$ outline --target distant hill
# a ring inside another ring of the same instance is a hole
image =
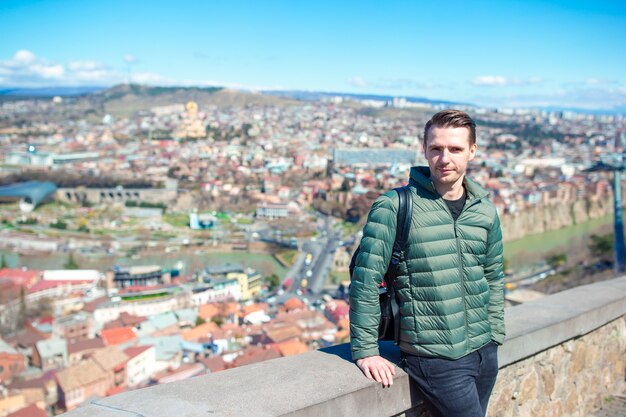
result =
[[[299,102],[293,99],[228,89],[220,87],[180,87],[176,86],[168,87],[133,84],[121,84],[109,88],[99,87],[56,87],[34,88],[0,88],[0,101],[8,100],[39,99],[47,100],[55,96],[67,98],[65,110],[70,112],[73,117],[80,117],[86,113],[100,117],[107,113],[116,116],[129,116],[138,111],[147,111],[153,107],[194,101],[201,105],[214,105],[220,108],[251,105],[293,105]]]
[[[420,103],[450,107],[477,107],[475,104],[418,97],[344,93],[337,92],[285,91],[267,90],[259,93],[228,89],[220,87],[167,87],[132,84],[121,84],[110,88],[94,86],[23,88],[0,87],[0,101],[11,101],[27,99],[48,99],[55,96],[66,97],[72,108],[64,111],[70,110],[72,117],[82,117],[85,113],[100,117],[107,113],[116,116],[129,116],[138,111],[146,111],[153,107],[178,103],[185,103],[191,100],[203,105],[214,105],[220,108],[253,105],[296,105],[302,101],[316,101],[324,98],[335,97],[357,100],[391,101],[395,98],[403,98],[412,103]],[[548,107],[527,107],[550,111],[570,111],[587,114],[626,114],[626,106],[621,106],[610,109],[583,109],[554,106]],[[59,117],[63,117],[63,113],[59,111]]]
[[[571,112],[580,114],[595,115],[626,115],[626,106],[620,106],[614,107],[610,109],[591,109],[572,107],[550,106],[537,106],[533,108],[550,112]]]
[[[420,103],[436,105],[455,106],[476,106],[472,104],[443,100],[431,99],[420,97],[414,97],[399,95],[395,96],[387,95],[365,94],[360,94],[333,92],[290,91],[283,91],[269,90],[267,91],[263,91],[263,94],[276,96],[289,97],[301,100],[319,100],[323,98],[338,97],[359,100],[391,101],[395,98],[403,98],[412,103]]]
[[[102,110],[106,113],[118,116],[129,116],[134,113],[142,110],[146,111],[153,107],[194,101],[201,105],[214,105],[220,108],[251,105],[288,105],[297,104],[295,100],[227,89],[220,87],[156,87],[133,84],[123,84],[104,90],[99,91],[85,98],[99,103]]]

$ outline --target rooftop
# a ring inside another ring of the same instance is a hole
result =
[[[344,344],[329,348],[257,363],[187,380],[126,393],[93,402],[70,413],[66,417],[123,417],[129,412],[149,416],[187,415],[272,416],[314,417],[325,416],[395,416],[422,404],[419,394],[411,388],[407,374],[400,369],[392,387],[383,389],[379,384],[365,378],[351,360],[349,345]],[[567,351],[561,347],[571,345],[573,340],[588,336],[609,323],[620,322],[622,327],[626,308],[626,276],[612,280],[579,287],[508,309],[506,317],[507,339],[499,351],[500,367],[506,368],[551,350],[562,357]],[[381,354],[394,363],[400,363],[399,352],[393,343],[381,342]],[[271,351],[248,352],[251,360],[257,355],[272,353]],[[508,396],[504,405],[516,406]],[[618,372],[623,385],[623,365]],[[623,354],[619,360],[623,363]]]
[[[66,392],[83,387],[88,386],[100,380],[107,378],[107,373],[92,360],[73,366],[71,366],[57,373],[56,377],[59,384],[65,393]]]
[[[100,336],[104,341],[106,345],[110,346],[112,345],[116,345],[127,342],[136,338],[137,336],[132,327],[117,327],[119,328],[102,329]]]

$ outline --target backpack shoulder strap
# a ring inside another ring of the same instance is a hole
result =
[[[399,197],[399,203],[397,219],[396,238],[394,244],[392,256],[392,260],[396,265],[405,259],[405,249],[408,239],[411,223],[413,208],[412,194],[408,186],[395,189]],[[385,276],[391,296],[390,303],[393,317],[394,333],[394,341],[398,346],[400,335],[400,328],[399,305],[395,296],[395,292],[393,287],[396,276],[392,273]]]
[[[395,189],[399,197],[399,203],[397,216],[396,237],[394,244],[394,251],[403,251],[408,239],[412,216],[412,196],[408,186],[404,186]]]

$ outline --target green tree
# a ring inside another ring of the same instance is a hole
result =
[[[613,256],[613,244],[614,238],[613,234],[609,234],[600,236],[593,234],[590,237],[591,241],[588,246],[592,256],[603,259],[607,260],[611,260]]]
[[[0,269],[8,268],[8,265],[4,256],[3,254],[1,257]]]
[[[70,253],[68,261],[64,264],[64,268],[66,269],[73,270],[78,269],[80,268],[74,258],[73,253]]]
[[[567,255],[564,253],[558,253],[560,254],[555,254],[550,256],[545,259],[549,266],[555,269],[566,264],[567,260]]]
[[[268,287],[269,291],[274,291],[280,284],[280,279],[276,274],[272,274],[266,278],[266,282],[268,283]]]
[[[67,223],[66,223],[59,219],[53,223],[49,224],[51,228],[55,228],[63,230],[67,229]]]

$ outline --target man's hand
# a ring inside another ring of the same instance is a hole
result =
[[[393,377],[396,375],[395,366],[390,362],[380,356],[371,356],[369,357],[363,358],[356,361],[357,366],[359,367],[368,379],[373,379],[387,387],[391,386],[393,383]]]

